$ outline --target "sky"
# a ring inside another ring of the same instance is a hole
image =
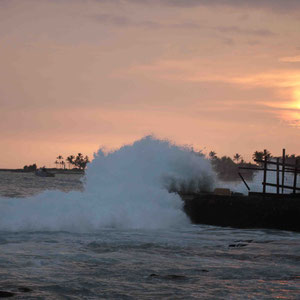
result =
[[[191,146],[206,153],[212,150],[219,156],[241,154],[245,160],[251,160],[253,151],[267,149],[274,155],[280,155],[283,147],[290,154],[300,154],[300,0],[0,0],[0,168],[21,168],[26,164],[35,163],[53,168],[57,155],[66,156],[80,152],[91,157],[101,147],[111,150],[150,134],[171,140],[178,144]]]

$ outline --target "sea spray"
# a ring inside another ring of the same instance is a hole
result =
[[[187,225],[188,220],[182,209],[183,203],[178,195],[168,191],[198,192],[202,190],[212,190],[214,182],[214,175],[209,161],[193,152],[190,148],[177,146],[165,140],[156,139],[150,135],[130,145],[126,145],[115,151],[106,154],[100,149],[87,170],[85,180],[85,190],[81,192],[72,192],[66,193],[58,191],[47,191],[34,197],[23,199],[0,199],[0,230],[11,230],[16,231],[25,230],[44,230],[91,231],[106,227],[129,228],[163,228]]]

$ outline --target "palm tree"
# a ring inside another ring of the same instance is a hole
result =
[[[271,157],[271,153],[267,150],[263,150],[265,151],[255,151],[252,156],[253,160],[256,160],[261,161],[265,159],[265,157],[268,161]]]
[[[56,169],[57,167],[57,166],[59,163],[57,160],[53,163],[56,165]]]
[[[62,166],[63,158],[60,154],[57,158],[59,164]]]
[[[214,159],[218,156],[216,156],[216,152],[214,151],[210,151],[209,155],[210,159]]]
[[[265,150],[264,153],[264,159],[266,156],[267,160],[271,160],[270,159],[272,156],[270,152],[271,151]]]
[[[74,164],[74,160],[75,156],[73,155],[71,155],[66,158],[68,159],[66,159],[69,165],[69,170],[70,168],[70,166]]]
[[[252,156],[253,160],[263,160],[263,158],[264,152],[259,151],[255,151]]]
[[[79,168],[80,170],[81,168],[81,164],[83,159],[83,155],[81,153],[77,153],[79,154],[77,155],[74,162],[75,166]]]
[[[89,159],[88,156],[82,157],[84,156],[80,153],[78,153],[74,162],[75,166],[82,170],[84,170],[86,167],[87,163],[89,163]]]
[[[85,169],[87,164],[90,162],[89,159],[90,158],[86,155],[83,161],[82,167],[84,168],[82,169]]]
[[[237,153],[236,153],[233,158],[233,160],[237,162],[238,163],[241,158],[241,155]]]

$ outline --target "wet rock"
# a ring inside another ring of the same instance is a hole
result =
[[[21,292],[28,293],[28,292],[32,292],[32,289],[31,289],[27,287],[20,287],[17,289]]]
[[[235,248],[239,248],[247,246],[247,244],[239,243],[235,244],[230,244],[229,247]]]
[[[4,291],[0,291],[0,298],[7,298],[15,296],[15,293]]]

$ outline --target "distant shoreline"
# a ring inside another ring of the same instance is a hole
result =
[[[74,169],[66,169],[50,168],[46,168],[50,173],[59,174],[84,174],[85,172],[84,170]],[[22,173],[33,173],[36,171],[26,171],[23,169],[0,169],[0,172],[5,172]]]

